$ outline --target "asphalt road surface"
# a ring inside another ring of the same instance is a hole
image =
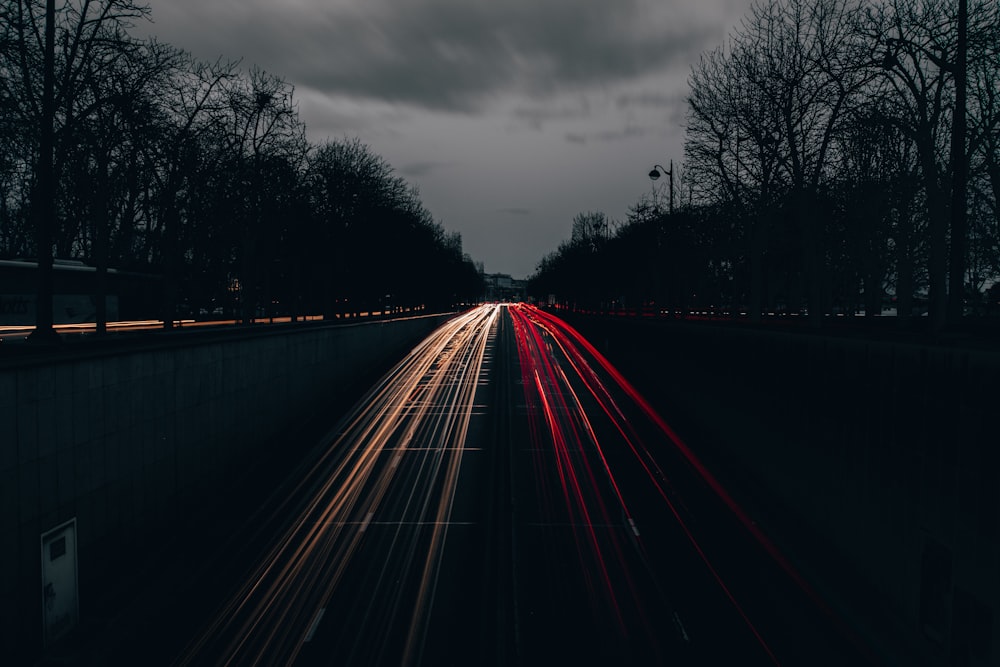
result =
[[[560,320],[536,308],[520,305],[483,305],[446,323],[415,349],[322,439],[298,474],[274,492],[226,550],[217,592],[189,604],[162,664],[183,665],[736,665],[866,665],[874,661],[691,451],[599,353]]]

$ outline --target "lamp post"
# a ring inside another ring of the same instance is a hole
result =
[[[673,178],[674,176],[671,159],[670,164],[670,169],[666,169],[657,163],[649,173],[648,176],[652,181],[656,181],[661,175],[660,171],[661,171],[669,176],[669,212],[672,216],[674,208],[674,195]]]

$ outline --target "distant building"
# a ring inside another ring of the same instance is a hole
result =
[[[525,281],[513,278],[507,274],[496,273],[498,274],[483,274],[485,288],[484,301],[510,302],[521,301],[525,300],[526,288]]]

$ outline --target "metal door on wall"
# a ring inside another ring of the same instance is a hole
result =
[[[45,643],[49,644],[64,635],[77,625],[79,614],[77,572],[76,519],[74,518],[42,534],[41,539],[43,614],[43,635]]]

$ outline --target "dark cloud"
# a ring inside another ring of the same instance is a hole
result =
[[[369,134],[375,133],[392,134],[394,126],[402,125],[413,119],[413,110],[394,108],[385,106],[373,108],[369,105],[358,104],[349,99],[328,97],[325,93],[302,86],[297,86],[295,96],[300,112],[310,117],[309,128],[312,135],[317,138],[338,136],[343,134],[354,135],[363,132]]]
[[[539,96],[637,77],[672,64],[682,65],[718,36],[703,25],[670,21],[675,8],[658,20],[640,0],[617,0],[613,2],[580,2],[576,0],[506,0],[411,0],[405,3],[389,0],[371,0],[349,4],[317,0],[289,2],[213,0],[197,10],[206,20],[185,26],[181,45],[203,56],[243,57],[279,75],[294,73],[293,83],[336,94],[408,104],[430,109],[461,111],[483,110],[495,97],[510,92]],[[181,21],[186,1],[174,0],[153,7],[154,21],[159,13],[173,21]]]
[[[564,135],[564,139],[568,142],[584,145],[590,141],[598,141],[609,142],[620,141],[646,135],[652,131],[648,128],[634,125],[627,125],[620,130],[602,130],[588,133],[574,132],[569,132]]]
[[[672,95],[660,92],[650,91],[642,91],[640,92],[626,93],[621,95],[617,98],[616,103],[619,108],[642,107],[651,107],[656,108],[669,107],[677,104],[679,99],[683,102],[683,95]]]
[[[589,104],[585,98],[581,98],[576,106],[562,105],[556,106],[546,105],[522,106],[514,109],[512,115],[515,119],[535,129],[541,129],[544,122],[555,120],[570,120],[586,118],[590,112]]]
[[[419,181],[422,198],[436,217],[461,232],[466,250],[492,270],[524,276],[569,233],[569,222],[578,210],[593,209],[620,214],[649,187],[644,163],[682,156],[685,79],[700,53],[721,43],[753,0],[329,0],[150,0],[154,24],[138,23],[136,31],[184,49],[203,60],[241,60],[244,66],[256,65],[292,83],[311,140],[357,134],[391,162],[407,180]],[[509,130],[538,129],[550,126],[552,135]],[[520,204],[497,209],[506,201]]]
[[[630,125],[620,130],[602,131],[594,133],[594,138],[601,141],[617,141],[645,135],[648,131],[644,128]]]
[[[663,118],[666,124],[678,126],[683,124],[688,107],[688,92],[685,84],[683,89],[665,92],[648,90],[626,93],[619,96],[616,100],[616,105],[619,109],[628,110],[643,108],[660,110],[664,112]]]
[[[438,169],[451,166],[453,164],[449,162],[421,161],[418,161],[405,164],[398,168],[398,171],[407,176],[414,177],[418,177],[426,175]]]

